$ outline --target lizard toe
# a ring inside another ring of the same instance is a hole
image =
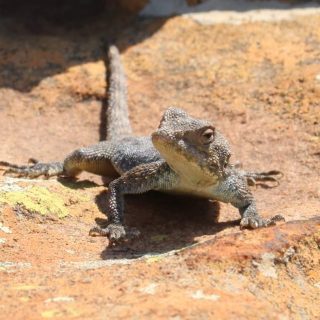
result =
[[[102,228],[98,226],[96,226],[92,227],[89,231],[89,235],[94,237],[97,236],[108,236],[109,233],[107,229],[106,231],[106,228]]]
[[[262,223],[261,219],[249,218],[249,224],[250,228],[255,229],[259,228],[262,224]]]
[[[248,227],[249,225],[249,218],[245,217],[241,219],[240,224],[240,229],[244,229]]]
[[[261,227],[268,227],[276,224],[273,220],[269,219],[261,219]]]
[[[273,216],[271,219],[271,221],[276,222],[285,221],[285,218],[281,215],[280,214]]]
[[[268,227],[276,224],[274,219],[265,219],[258,217],[245,217],[241,220],[240,224],[240,228],[242,229],[246,228],[251,229],[255,229],[259,228]]]
[[[18,165],[2,161],[0,161],[0,166],[8,167],[3,174],[6,175],[16,177],[22,177],[32,179],[40,177],[38,176],[43,176],[47,178],[61,174],[63,171],[63,164],[58,162],[47,163],[43,163],[35,162],[38,160],[32,159],[29,165]]]
[[[124,226],[119,224],[110,224],[105,228],[107,233],[107,235],[111,243],[115,244],[125,240],[127,235],[126,231]]]
[[[121,225],[115,224],[111,224],[104,228],[99,227],[101,226],[95,226],[89,230],[89,235],[94,237],[97,236],[107,236],[112,243],[118,243],[127,240],[132,240],[140,236],[140,234],[141,234],[139,230],[135,228],[128,228]]]
[[[262,227],[264,223],[263,219],[262,219],[259,217],[247,217],[246,220],[246,224],[247,225],[243,226],[249,229],[256,229]]]

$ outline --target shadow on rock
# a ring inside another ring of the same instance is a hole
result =
[[[131,195],[125,197],[125,225],[136,228],[142,233],[138,239],[115,246],[108,247],[100,254],[103,259],[137,258],[146,254],[165,253],[174,250],[178,250],[196,243],[195,237],[215,234],[225,229],[239,225],[239,220],[220,223],[217,222],[219,216],[220,206],[218,202],[202,199],[169,195],[156,192],[151,192],[141,195]],[[107,215],[106,200],[107,192],[102,192],[95,198],[100,211]],[[97,218],[95,222],[104,228],[108,223],[107,220]]]
[[[122,52],[128,47],[140,42],[151,36],[160,29],[170,16],[183,13],[205,12],[213,10],[218,11],[224,11],[245,12],[256,9],[280,9],[284,10],[292,8],[291,4],[262,1],[258,2],[244,1],[240,3],[230,1],[226,3],[222,1],[204,2],[198,5],[186,7],[178,2],[169,6],[158,1],[158,10],[153,6],[153,12],[145,11],[145,16],[138,16],[138,9],[132,10],[129,0],[127,7],[121,1],[89,0],[70,0],[66,1],[56,0],[43,1],[39,0],[28,1],[16,0],[9,1],[0,0],[0,87],[10,88],[24,92],[29,92],[45,78],[61,73],[73,66],[101,60],[104,54],[101,46],[106,43],[115,42]],[[316,7],[316,3],[309,2],[294,5],[298,8],[311,8]],[[155,16],[160,16],[162,11],[162,18],[155,19]],[[166,11],[165,7],[171,8],[171,11]]]
[[[71,177],[66,178],[62,177],[58,177],[57,180],[60,183],[64,186],[74,190],[81,189],[94,188],[99,186],[98,184],[92,181],[88,180],[78,180],[75,178],[69,178]]]
[[[105,59],[105,43],[116,43],[121,51],[134,44],[140,42],[149,37],[163,25],[165,19],[158,19],[154,21],[140,18],[134,13],[123,10],[117,2],[100,0],[66,1],[55,0],[45,1],[26,1],[15,0],[11,2],[0,0],[0,88],[9,88],[23,92],[30,92],[44,79],[64,72],[71,67]],[[89,99],[98,97],[86,97]]]

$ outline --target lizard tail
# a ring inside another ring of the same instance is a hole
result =
[[[106,113],[106,136],[107,140],[114,140],[132,135],[132,131],[129,119],[127,100],[127,88],[126,79],[123,67],[121,63],[120,54],[116,46],[112,45],[108,49],[107,64],[107,71],[108,101]]]

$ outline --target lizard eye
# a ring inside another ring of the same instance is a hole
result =
[[[206,144],[208,144],[212,142],[213,140],[214,134],[214,130],[210,128],[209,128],[205,130],[202,134],[203,143]]]

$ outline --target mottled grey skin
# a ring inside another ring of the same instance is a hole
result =
[[[18,166],[4,162],[0,163],[9,167],[7,173],[33,178],[43,175],[48,176],[63,176],[74,177],[82,171],[86,171],[100,175],[114,177],[118,177],[109,184],[107,201],[110,224],[105,228],[96,227],[91,230],[92,235],[107,235],[112,243],[138,235],[138,231],[124,227],[123,220],[124,195],[142,193],[152,190],[164,192],[190,195],[230,203],[238,209],[241,216],[240,226],[250,228],[267,227],[283,217],[277,216],[271,219],[263,219],[257,212],[255,201],[248,187],[248,181],[277,181],[273,176],[280,172],[275,171],[264,173],[248,173],[239,170],[228,162],[231,154],[228,142],[223,136],[210,122],[193,118],[182,110],[175,108],[170,108],[164,113],[158,129],[149,137],[139,137],[129,136],[131,131],[128,117],[125,80],[118,51],[115,47],[111,47],[109,51],[109,100],[107,115],[109,121],[107,131],[109,139],[92,146],[79,149],[68,155],[62,163],[35,163],[29,166]]]

